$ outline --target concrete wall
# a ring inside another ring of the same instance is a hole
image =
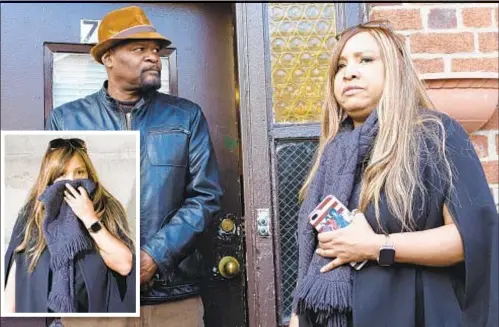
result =
[[[136,180],[138,185],[136,157],[136,140],[135,133],[128,132],[125,136],[123,133],[111,135],[84,135],[76,133],[70,134],[66,133],[61,137],[77,137],[83,139],[87,143],[88,153],[97,171],[100,180],[105,188],[120,201],[127,211],[132,232],[135,237],[136,205]],[[9,242],[11,234],[18,212],[26,200],[29,190],[34,184],[39,172],[42,159],[49,141],[60,136],[53,133],[49,135],[40,133],[35,135],[5,135],[4,158],[2,162],[4,169],[4,175],[2,181],[2,195],[4,202],[1,223],[5,233],[2,237],[5,245]]]

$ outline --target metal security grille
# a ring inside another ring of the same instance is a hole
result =
[[[318,143],[316,140],[307,140],[305,141],[293,141],[277,142],[276,149],[277,162],[278,190],[278,207],[281,269],[282,297],[283,310],[281,320],[283,323],[288,320],[291,314],[292,292],[295,288],[298,268],[297,227],[297,217],[299,209],[298,196],[299,191],[309,171]]]

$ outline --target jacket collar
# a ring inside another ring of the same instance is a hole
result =
[[[120,110],[118,106],[117,101],[108,94],[107,90],[108,84],[107,79],[103,84],[103,85],[99,92],[99,97],[102,102],[109,108],[113,109],[115,112]],[[154,91],[143,94],[142,98],[137,102],[132,111],[139,111],[143,108],[147,108],[150,103],[155,96],[158,91]]]

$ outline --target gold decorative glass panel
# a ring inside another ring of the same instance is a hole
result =
[[[335,42],[335,8],[333,3],[268,3],[271,68],[271,77],[273,92],[273,103],[274,121],[278,123],[301,123],[318,121],[323,101],[331,49]]]

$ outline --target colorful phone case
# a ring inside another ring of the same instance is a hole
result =
[[[309,215],[309,221],[318,232],[323,232],[335,230],[345,227],[349,225],[353,217],[352,213],[335,197],[332,195],[327,195]],[[364,266],[367,261],[359,263],[351,262],[350,265],[357,270],[359,270]]]

